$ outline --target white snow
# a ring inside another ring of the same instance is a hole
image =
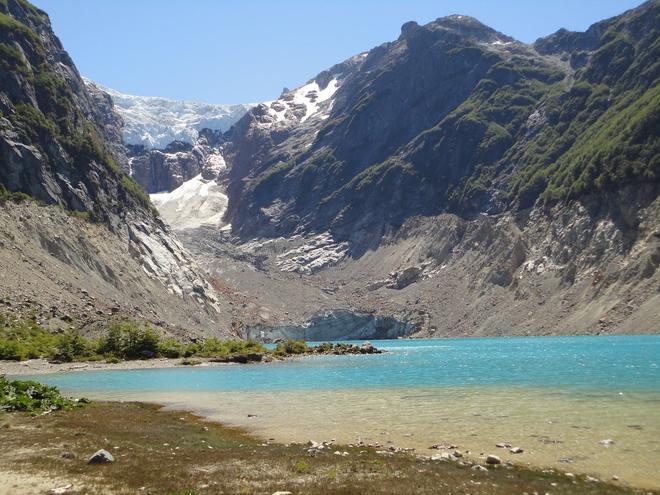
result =
[[[336,78],[331,80],[325,88],[321,90],[317,82],[313,81],[296,89],[279,99],[269,103],[269,114],[275,118],[275,122],[286,122],[292,119],[286,114],[297,105],[304,105],[305,109],[305,113],[299,120],[300,123],[304,122],[313,116],[319,114],[321,103],[330,100],[340,85],[339,80]],[[328,117],[324,114],[320,114],[320,118]],[[332,103],[331,101],[328,110]]]
[[[214,104],[186,101],[176,101],[161,97],[139,96],[127,95],[101,85],[95,82],[85,79],[86,84],[93,84],[110,95],[117,111],[124,120],[123,138],[125,143],[143,145],[147,148],[154,148],[161,149],[175,140],[180,140],[193,144],[196,140],[200,129],[207,128],[223,131],[227,130],[249,110],[255,104],[242,104],[230,105]]]
[[[221,227],[227,227],[222,219],[229,200],[223,191],[223,187],[214,180],[206,180],[200,174],[185,182],[172,192],[155,193],[150,195],[151,200],[165,220],[173,229],[178,230],[189,228],[195,228],[205,225]]]

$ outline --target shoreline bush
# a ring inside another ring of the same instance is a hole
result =
[[[0,375],[0,411],[10,412],[17,411],[21,411],[35,414],[39,412],[43,413],[58,410],[70,410],[90,402],[86,399],[74,400],[62,397],[57,387],[45,385],[35,381],[22,381],[18,380],[14,381],[8,381],[5,377]]]
[[[109,362],[118,362],[122,360],[150,359],[159,357],[172,358],[189,358],[193,357],[214,358],[230,358],[244,356],[264,355],[268,352],[262,344],[252,340],[222,340],[215,338],[210,338],[203,341],[184,344],[171,337],[163,338],[147,323],[141,323],[131,319],[115,320],[109,323],[104,336],[98,340],[87,339],[74,330],[63,333],[51,333],[32,321],[9,321],[0,315],[0,360],[23,361],[28,359],[45,358],[53,362],[70,362],[86,360],[94,361],[104,359]]]

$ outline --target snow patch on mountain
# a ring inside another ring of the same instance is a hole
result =
[[[332,97],[340,86],[340,82],[337,77],[329,82],[325,88],[321,89],[317,82],[313,81],[294,90],[283,94],[280,98],[272,102],[268,102],[268,113],[273,119],[273,123],[303,123],[313,116],[317,116],[322,119],[327,118],[328,113],[332,106]],[[328,101],[329,103],[323,104]]]
[[[158,193],[150,195],[151,200],[167,223],[175,230],[180,230],[190,228],[195,228],[205,225],[220,227],[227,229],[230,227],[222,221],[229,200],[224,193],[224,188],[213,179],[209,180],[205,179],[200,174],[185,182],[176,189],[170,192]]]
[[[240,104],[232,105],[212,104],[188,101],[177,101],[161,97],[139,96],[127,95],[101,85],[95,82],[85,79],[86,84],[94,84],[111,96],[117,111],[124,120],[123,139],[126,144],[142,145],[149,149],[161,149],[173,141],[178,140],[194,144],[198,136],[198,131],[204,128],[215,130],[226,131],[255,104]]]

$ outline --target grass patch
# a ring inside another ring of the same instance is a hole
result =
[[[77,487],[94,487],[94,492],[180,494],[187,493],[222,494],[256,493],[271,494],[279,490],[308,495],[359,494],[446,494],[499,495],[517,493],[551,493],[555,495],[613,495],[637,493],[632,489],[599,482],[588,483],[581,475],[572,480],[558,473],[503,466],[479,473],[457,463],[424,461],[406,454],[384,457],[367,448],[337,447],[350,455],[341,458],[333,454],[332,449],[309,455],[306,446],[268,444],[241,431],[206,422],[187,413],[160,411],[154,406],[132,403],[96,403],[61,415],[29,417],[22,415],[7,415],[2,435],[3,447],[0,451],[0,464],[6,470],[71,479]],[[87,465],[83,460],[104,445],[117,458],[115,463],[99,466]],[[73,458],[61,458],[63,444]]]

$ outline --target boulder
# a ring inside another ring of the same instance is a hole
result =
[[[98,464],[111,463],[115,461],[114,456],[109,452],[103,449],[99,450],[90,457],[87,462],[89,464]]]

